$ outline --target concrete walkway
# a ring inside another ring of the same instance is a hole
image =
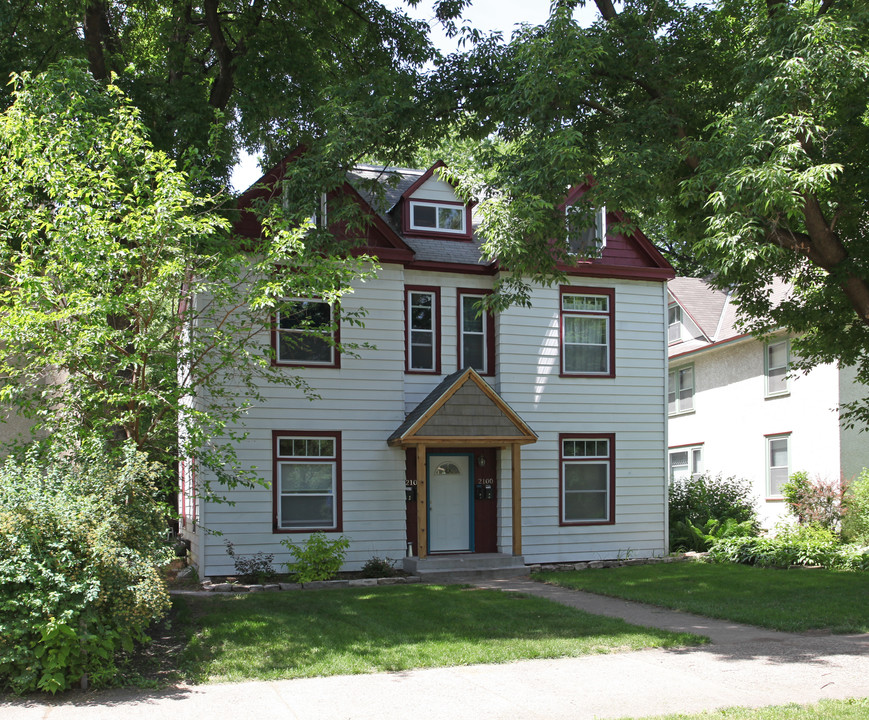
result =
[[[539,719],[554,720],[637,717],[676,712],[696,712],[734,705],[751,706],[814,702],[823,698],[869,697],[869,635],[784,634],[540,584],[525,579],[480,582],[480,586],[541,596],[596,614],[619,617],[636,624],[707,635],[712,641],[710,645],[674,650],[650,650],[565,659],[524,661],[500,665],[481,665],[365,675],[185,687],[156,691],[115,691],[71,695],[56,701],[14,701],[0,704],[2,720],[126,720],[174,718],[229,718],[233,720],[273,718],[308,720],[448,719],[452,720]]]

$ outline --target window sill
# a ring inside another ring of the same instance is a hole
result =
[[[769,393],[764,395],[764,400],[771,400],[779,398],[786,397],[790,396],[790,390],[786,391],[770,394]]]
[[[326,533],[342,532],[341,527],[335,527],[325,528],[321,527],[315,528],[273,528],[272,533],[275,534],[288,534],[311,533],[321,532]]]
[[[677,417],[691,415],[696,413],[696,409],[694,408],[688,410],[681,410],[676,412],[668,413],[668,417]]]
[[[765,502],[775,502],[773,503],[785,502],[786,499],[782,496],[773,496],[765,498]]]
[[[616,524],[614,520],[599,520],[577,521],[563,521],[558,522],[560,527],[584,527],[593,526],[612,525]]]

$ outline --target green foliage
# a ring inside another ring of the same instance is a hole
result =
[[[392,577],[396,574],[395,565],[396,561],[389,558],[382,558],[377,556],[373,556],[366,561],[361,569],[362,577],[367,578],[377,578]]]
[[[295,577],[296,581],[302,583],[332,579],[340,570],[343,564],[346,551],[350,543],[349,538],[341,536],[330,541],[323,532],[315,532],[301,545],[297,545],[288,538],[280,542],[296,560],[286,563],[287,570]]]
[[[225,538],[226,552],[234,560],[235,572],[241,582],[246,583],[260,583],[274,578],[276,574],[273,566],[274,554],[258,552],[250,556],[236,554],[233,545],[229,540]]]
[[[702,551],[707,550],[713,540],[723,537],[731,537],[757,533],[757,515],[749,481],[732,477],[712,476],[706,473],[671,482],[669,489],[670,550],[689,550]]]
[[[238,423],[249,406],[260,399],[264,383],[277,382],[316,397],[303,380],[273,365],[267,332],[281,298],[319,296],[336,308],[333,322],[361,323],[362,312],[340,315],[338,302],[353,280],[370,274],[370,258],[328,254],[323,243],[305,243],[310,222],[274,207],[266,219],[259,254],[251,254],[249,244],[229,233],[227,221],[211,209],[217,198],[198,197],[188,189],[189,177],[151,143],[139,113],[117,86],[97,83],[79,65],[66,63],[38,76],[21,75],[14,82],[14,103],[0,118],[0,229],[0,266],[5,271],[0,286],[0,401],[37,422],[34,429],[63,447],[97,435],[111,451],[125,439],[165,466],[169,483],[180,440],[180,454],[212,469],[226,486],[252,481],[253,474],[239,466],[234,447],[243,436]],[[310,327],[310,334],[331,336],[331,327]],[[214,497],[211,487],[199,486],[203,496]],[[355,347],[346,345],[339,350],[352,355]]]
[[[847,485],[844,481],[828,481],[818,476],[813,482],[805,472],[797,472],[792,474],[782,488],[782,492],[789,510],[797,519],[800,524],[808,524],[819,525],[837,534],[841,529],[843,515],[846,511],[845,496]]]
[[[798,565],[819,565],[829,568],[851,570],[869,570],[869,552],[865,547],[842,546],[836,534],[827,528],[816,525],[798,525],[794,526],[778,526],[775,536],[757,537],[742,537],[721,540],[711,547],[710,556],[716,562],[740,563],[765,567],[788,567]]]
[[[842,523],[842,535],[845,540],[869,546],[869,469],[864,468],[856,480],[849,485],[848,493],[844,499],[846,510]]]
[[[109,684],[115,671],[114,658],[119,649],[130,650],[134,641],[146,640],[145,629],[169,607],[168,591],[156,568],[170,560],[171,550],[165,542],[165,508],[155,500],[158,469],[128,446],[119,462],[95,447],[79,452],[39,457],[34,449],[21,464],[11,457],[0,468],[0,688],[20,693],[38,690],[54,692],[72,687],[86,674],[92,686]]]

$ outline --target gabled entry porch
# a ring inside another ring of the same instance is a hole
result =
[[[446,568],[452,556],[458,572],[470,555],[498,557],[498,518],[511,517],[512,545],[510,554],[504,553],[510,567],[522,565],[521,464],[521,445],[536,442],[537,436],[524,422],[473,369],[469,368],[446,377],[410,414],[388,440],[389,446],[405,448],[408,543],[412,550],[414,569],[420,571],[436,557],[436,567]],[[499,468],[506,464],[500,454],[510,452],[510,480],[500,476]],[[510,486],[509,494],[505,493],[505,484]]]

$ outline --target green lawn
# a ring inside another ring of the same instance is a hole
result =
[[[536,580],[718,618],[786,631],[797,632],[813,629],[826,629],[836,633],[869,632],[869,573],[798,569],[788,570],[766,569],[749,566],[681,562],[675,563],[580,571],[538,573],[531,576]]]
[[[869,698],[823,701],[810,705],[800,705],[774,706],[756,709],[744,708],[731,708],[697,714],[677,714],[642,718],[642,720],[865,720],[869,715]]]
[[[189,612],[194,630],[181,657],[182,672],[190,681],[220,681],[265,680],[510,661],[521,659],[564,657],[652,647],[672,647],[700,643],[701,637],[637,627],[618,620],[591,615],[538,598],[456,586],[408,585],[369,588],[176,598],[184,615]]]

